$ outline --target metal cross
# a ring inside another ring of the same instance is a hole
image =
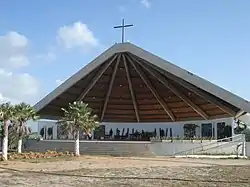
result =
[[[122,19],[122,25],[113,27],[116,28],[121,28],[122,30],[122,43],[124,43],[125,32],[125,28],[128,27],[130,27],[135,26],[133,24],[125,25],[125,21],[126,20]]]

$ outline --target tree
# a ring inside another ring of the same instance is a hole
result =
[[[97,117],[93,112],[91,108],[89,108],[88,104],[84,103],[81,101],[76,101],[72,103],[69,103],[69,105],[67,109],[62,108],[64,115],[61,120],[58,121],[58,124],[63,126],[63,130],[64,129],[70,132],[74,138],[75,142],[75,154],[76,156],[80,156],[79,145],[79,131],[81,130],[88,134],[89,133],[97,127],[98,127]]]
[[[234,129],[235,134],[240,134],[245,130],[247,129],[247,125],[245,123],[238,119],[236,119],[234,120],[237,125]]]
[[[14,107],[8,102],[9,103],[4,103],[0,105],[0,120],[2,124],[3,134],[2,151],[2,158],[3,160],[7,160],[8,148],[8,126],[13,116],[14,111]]]
[[[248,142],[250,142],[250,130],[249,125],[239,119],[235,119],[234,121],[237,125],[234,129],[234,133],[237,134],[245,134],[245,140]]]
[[[18,137],[18,153],[21,153],[22,151],[22,142],[23,138],[31,133],[31,129],[27,126],[27,121],[31,120],[35,121],[39,119],[39,117],[34,109],[31,105],[25,103],[21,103],[17,105],[15,105],[14,110],[14,116],[13,121]]]
[[[17,127],[14,123],[10,123],[8,127],[8,150],[17,150],[18,146],[19,137],[17,131]],[[23,142],[28,139],[29,135],[28,134],[25,136],[23,136],[22,140]],[[31,131],[31,129],[30,127],[28,131],[32,132]]]
[[[199,127],[195,124],[186,124],[183,126],[184,132],[184,136],[188,138],[194,138],[196,134],[196,128]]]

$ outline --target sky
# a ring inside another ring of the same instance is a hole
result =
[[[10,101],[16,103],[23,101],[33,105],[94,58],[115,43],[121,41],[121,31],[112,27],[120,24],[123,17],[127,24],[134,24],[134,27],[126,29],[126,40],[157,55],[246,99],[250,101],[250,88],[249,84],[250,72],[250,1],[246,0],[212,0],[208,1],[192,0],[187,1],[181,0],[110,0],[106,1],[94,0],[81,0],[67,1],[1,0],[0,6],[0,102]]]

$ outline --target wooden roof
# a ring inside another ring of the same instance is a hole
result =
[[[250,103],[243,99],[191,73],[165,60],[130,43],[120,43],[114,45],[91,62],[67,80],[35,105],[35,108],[43,119],[59,119],[63,114],[60,108],[67,107],[69,102],[81,100],[89,104],[102,122],[155,122],[182,121],[219,118],[226,117],[233,117],[242,112],[250,112]]]

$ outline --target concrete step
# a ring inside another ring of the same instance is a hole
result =
[[[127,156],[152,156],[154,155],[150,150],[148,146],[144,146],[141,144],[137,145],[139,144],[104,144],[100,143],[92,144],[90,142],[90,144],[82,146],[84,148],[80,150],[80,151],[86,154],[90,154],[107,155]]]

